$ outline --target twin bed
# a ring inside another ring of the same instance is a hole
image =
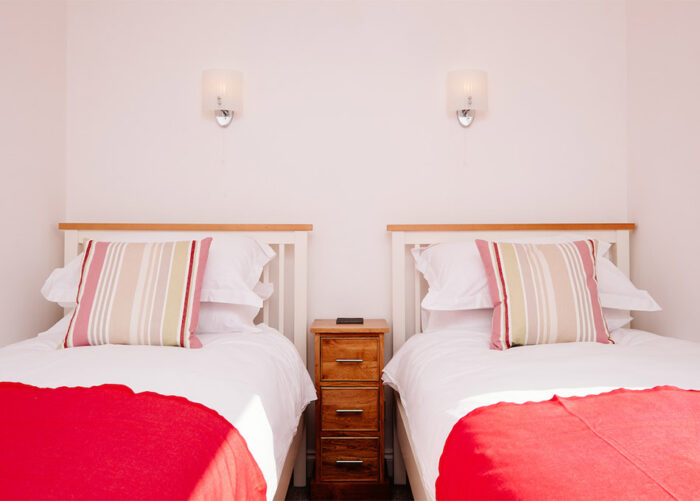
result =
[[[405,483],[407,473],[414,499],[601,499],[694,499],[700,491],[700,399],[696,390],[700,389],[700,344],[626,328],[611,330],[613,344],[587,343],[538,344],[500,351],[489,349],[491,311],[467,327],[444,324],[422,334],[421,301],[425,295],[423,279],[409,253],[433,244],[482,239],[507,241],[565,233],[575,238],[594,238],[612,243],[610,256],[624,274],[629,275],[629,233],[633,226],[628,224],[559,225],[389,225],[393,244],[393,357],[384,370],[384,382],[395,390],[394,483]],[[594,412],[585,406],[593,402]]]
[[[692,499],[700,490],[700,408],[696,390],[700,389],[700,345],[626,328],[611,329],[612,344],[590,343],[539,344],[501,351],[489,349],[491,311],[483,310],[467,325],[432,319],[429,332],[420,333],[428,320],[421,308],[426,284],[409,256],[428,245],[481,238],[506,241],[524,236],[547,237],[559,233],[611,242],[610,257],[625,276],[629,274],[629,234],[634,225],[597,224],[593,225],[392,225],[393,357],[384,370],[384,382],[395,390],[394,483],[405,483],[407,473],[415,499],[496,498],[615,498]],[[60,350],[71,315],[38,336],[0,350],[0,379],[6,400],[2,416],[6,425],[24,418],[24,428],[5,426],[0,432],[4,445],[2,497],[191,497],[284,499],[293,469],[295,485],[304,485],[306,476],[304,409],[316,396],[307,370],[307,225],[161,225],[61,224],[65,234],[65,263],[73,262],[86,240],[148,242],[209,237],[223,241],[242,234],[274,247],[278,258],[263,269],[261,281],[274,284],[274,295],[264,303],[259,319],[265,323],[255,332],[198,333],[202,349],[108,344]],[[191,422],[158,423],[176,411],[191,415]],[[126,428],[112,427],[114,402],[119,402]],[[61,393],[76,387],[86,390],[57,400]],[[197,480],[175,491],[180,477]],[[73,447],[75,457],[66,457],[64,447]],[[51,490],[63,484],[69,491]],[[161,442],[148,443],[154,434]]]
[[[5,383],[3,408],[1,498],[133,498],[232,497],[284,499],[294,469],[294,484],[304,485],[306,478],[306,439],[303,411],[317,397],[306,367],[307,314],[307,236],[311,225],[238,225],[60,224],[65,234],[65,264],[71,263],[82,250],[85,240],[146,242],[197,239],[211,236],[220,242],[244,236],[273,247],[278,257],[265,266],[260,280],[274,285],[274,295],[265,301],[259,317],[265,324],[254,332],[198,333],[202,349],[184,349],[179,347],[106,344],[57,350],[63,341],[71,318],[70,314],[44,333],[0,350],[0,381]],[[37,389],[76,387],[94,390],[70,395],[40,393]],[[115,416],[112,401],[134,410],[127,416]],[[36,401],[53,401],[53,408],[28,410]],[[189,422],[168,419],[175,411],[192,417]],[[198,407],[177,407],[184,402],[173,397],[183,397]],[[137,395],[155,397],[139,403]],[[66,471],[81,483],[66,480]],[[162,412],[167,422],[158,422],[158,412]],[[120,466],[103,463],[119,461]],[[74,436],[82,427],[84,434]]]

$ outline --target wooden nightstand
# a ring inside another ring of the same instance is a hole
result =
[[[364,324],[337,325],[334,320],[314,320],[310,331],[315,334],[315,381],[318,398],[316,405],[316,462],[314,478],[311,483],[311,499],[388,499],[391,494],[391,487],[386,477],[384,463],[384,392],[381,380],[384,350],[384,334],[390,331],[387,322],[381,319],[365,319]]]

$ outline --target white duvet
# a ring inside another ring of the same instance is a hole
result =
[[[287,452],[295,433],[300,415],[308,404],[316,398],[315,389],[306,369],[293,344],[276,330],[262,325],[262,332],[210,334],[198,335],[204,345],[200,350],[166,347],[109,345],[66,349],[58,349],[67,328],[65,319],[48,331],[36,337],[0,349],[0,381],[20,382],[41,387],[80,386],[86,387],[107,383],[124,384],[136,392],[152,391],[165,395],[181,396],[215,410],[232,424],[243,436],[267,483],[267,498],[271,499],[275,492]]]
[[[504,401],[511,402],[540,401],[549,399],[555,394],[563,396],[596,394],[618,388],[642,389],[662,385],[672,385],[685,389],[700,389],[700,343],[664,337],[637,330],[619,329],[611,334],[616,344],[584,343],[568,343],[519,347],[503,351],[489,350],[488,333],[449,330],[412,336],[384,369],[383,380],[400,394],[407,416],[411,439],[427,492],[434,498],[439,461],[448,434],[459,419],[476,408]]]

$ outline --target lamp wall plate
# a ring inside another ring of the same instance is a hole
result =
[[[231,123],[233,115],[233,111],[225,110],[216,110],[215,114],[216,120],[221,127],[227,127]]]
[[[475,113],[474,110],[457,110],[456,115],[457,113],[458,120],[462,127],[466,127],[470,126],[473,121]]]

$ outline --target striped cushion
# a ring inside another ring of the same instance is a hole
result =
[[[487,273],[490,293],[495,305],[492,327],[491,349],[506,349],[514,346],[568,342],[595,342],[608,343],[609,337],[598,295],[596,271],[597,240],[590,240],[551,244],[524,244],[489,242],[477,239],[477,246]]]
[[[110,344],[177,346],[192,348],[202,347],[194,335],[197,325],[202,280],[212,238],[198,241],[143,243],[105,242],[87,241],[77,299],[77,304],[64,343],[64,347]]]

